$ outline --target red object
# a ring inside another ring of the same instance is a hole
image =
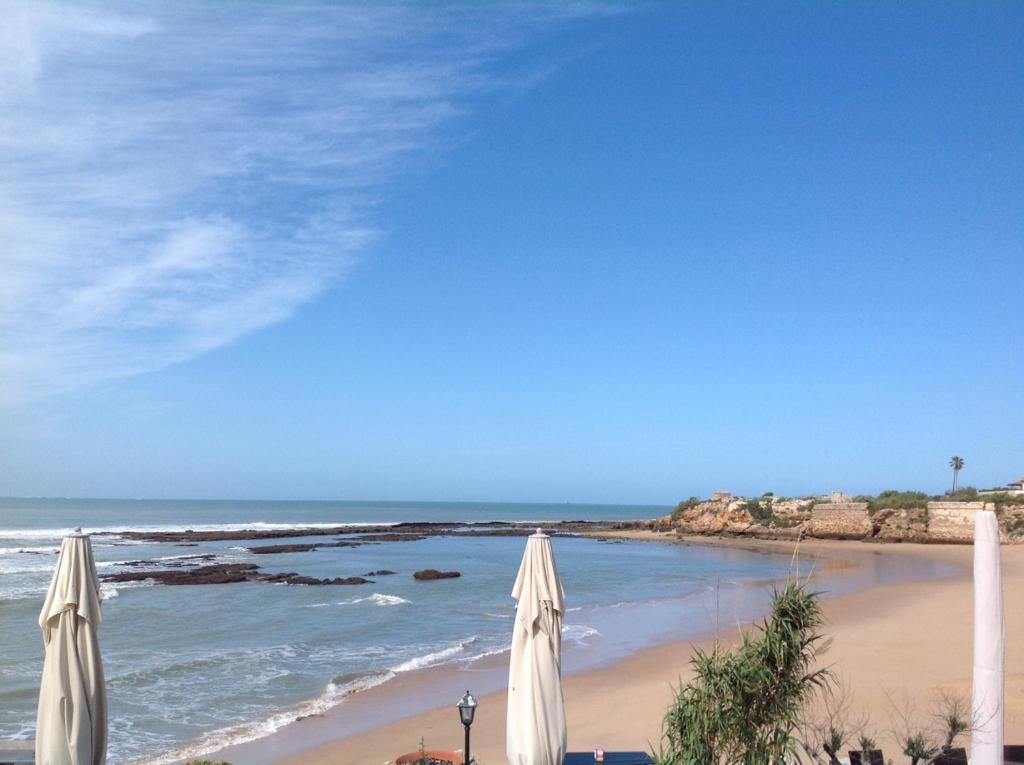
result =
[[[449,762],[453,765],[460,765],[462,762],[462,756],[452,751],[444,750],[426,750],[422,752],[417,751],[398,756],[395,761],[396,765],[413,765],[424,758],[431,759],[443,762]]]

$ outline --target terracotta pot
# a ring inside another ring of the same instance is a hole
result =
[[[423,758],[444,762],[448,762],[454,765],[462,765],[463,761],[462,755],[449,750],[426,750],[423,752],[417,751],[401,755],[395,761],[395,765],[414,765]]]

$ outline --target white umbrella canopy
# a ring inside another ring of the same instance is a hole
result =
[[[1001,570],[1001,554],[998,521],[993,511],[980,511],[975,514],[974,563],[974,624],[971,758],[974,765],[1000,765],[1004,762],[1003,741],[1004,654],[1005,632]]]
[[[89,536],[77,533],[63,540],[57,565],[39,619],[45,646],[45,653],[38,708],[36,738],[36,765],[104,765],[106,758],[107,721],[105,682],[96,632],[101,620],[99,583]]]
[[[539,531],[529,537],[512,595],[518,601],[512,641],[508,690],[506,754],[510,765],[562,765],[566,748],[566,724],[560,671],[561,627],[565,610],[563,589],[557,571],[550,538]]]

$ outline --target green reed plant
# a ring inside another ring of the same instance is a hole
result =
[[[805,706],[819,690],[828,689],[833,679],[827,669],[816,668],[817,658],[823,647],[823,619],[817,593],[807,591],[803,585],[790,584],[774,593],[769,617],[752,633],[743,633],[739,646],[729,652],[716,645],[711,651],[697,650],[691,661],[696,677],[689,683],[680,685],[663,721],[663,739],[654,755],[656,765],[778,765],[798,754],[797,733]]]

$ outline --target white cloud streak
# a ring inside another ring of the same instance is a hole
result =
[[[232,342],[247,333],[285,318],[341,277],[356,255],[374,240],[373,204],[394,177],[441,142],[440,127],[465,111],[470,98],[516,84],[495,74],[492,62],[570,18],[592,13],[593,7],[496,6],[314,5],[255,3],[76,5],[0,1],[0,279],[0,403],[9,405],[167,366]]]

